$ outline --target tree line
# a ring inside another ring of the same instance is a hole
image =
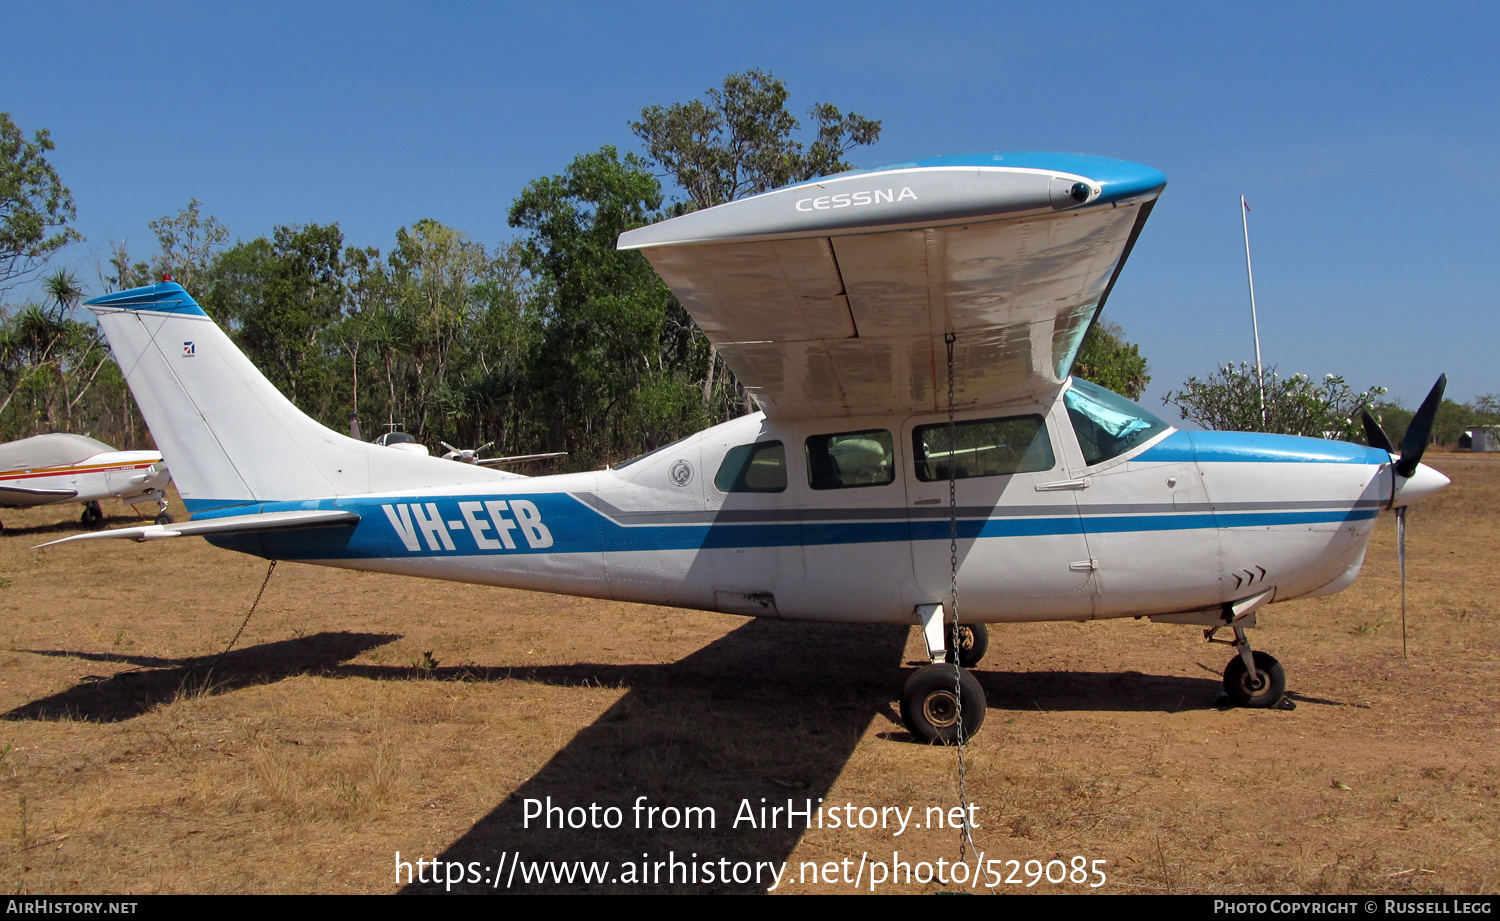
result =
[[[610,145],[576,157],[561,172],[529,182],[507,212],[515,237],[490,246],[429,218],[398,229],[388,248],[349,246],[337,223],[276,226],[270,235],[238,241],[196,201],[149,224],[157,249],[139,261],[119,242],[97,274],[104,292],[149,284],[168,274],[188,289],[266,376],[300,408],[327,426],[345,431],[356,413],[365,439],[398,425],[435,450],[441,441],[464,448],[494,442],[489,455],[568,451],[563,469],[589,469],[624,459],[753,409],[748,394],[642,255],[615,249],[620,232],[849,167],[848,154],[878,142],[881,122],[821,102],[808,109],[806,126],[787,108],[787,87],[767,72],[736,73],[690,102],[646,107],[630,126],[644,153],[622,152]],[[121,446],[141,446],[149,436],[96,325],[77,305],[89,293],[73,272],[59,269],[44,277],[42,300],[4,307],[0,320],[0,440],[53,431],[78,431]],[[53,144],[44,130],[28,141],[6,114],[0,116],[0,295],[78,236],[71,228],[75,204],[44,157]],[[1146,360],[1115,323],[1099,322],[1085,338],[1074,372],[1135,400],[1150,380]],[[1212,427],[1268,428],[1241,411],[1208,412],[1179,401],[1184,416]],[[1244,397],[1243,379],[1188,383],[1168,399]],[[1320,396],[1295,375],[1287,406]],[[1345,419],[1358,413],[1339,412],[1337,388],[1321,394],[1321,407]],[[1387,430],[1399,440],[1400,409],[1388,406]],[[1345,430],[1322,416],[1309,424],[1325,433]]]

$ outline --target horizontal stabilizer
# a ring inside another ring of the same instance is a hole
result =
[[[341,510],[306,510],[277,512],[216,518],[168,525],[151,525],[81,534],[42,544],[33,549],[74,541],[105,539],[127,539],[143,541],[185,536],[198,536],[348,526],[356,525],[361,517],[354,512]]]

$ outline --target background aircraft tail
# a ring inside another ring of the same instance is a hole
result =
[[[477,482],[492,483],[515,475],[365,443],[325,428],[295,407],[266,379],[180,285],[168,282],[97,297],[85,303],[94,311],[189,511],[274,501],[289,501]]]

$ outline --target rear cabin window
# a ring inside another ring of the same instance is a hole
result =
[[[1075,378],[1072,386],[1064,396],[1064,404],[1077,437],[1086,464],[1092,466],[1125,453],[1169,428],[1167,424],[1136,404],[1097,385]]]
[[[1055,460],[1043,418],[1037,415],[1015,417],[960,421],[953,426],[953,445],[950,450],[948,423],[939,423],[916,427],[913,432],[913,447],[917,479],[925,483],[949,479],[950,463],[954,479],[1010,475],[1016,473],[1050,470]]]
[[[856,432],[811,436],[805,442],[810,487],[817,490],[886,485],[893,481],[895,468],[893,442],[890,432],[885,430],[868,430]]]
[[[737,446],[730,449],[726,454],[714,479],[715,486],[720,492],[776,493],[783,492],[787,487],[786,454],[783,443],[778,440]]]

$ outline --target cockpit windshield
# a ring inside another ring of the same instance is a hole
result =
[[[1123,454],[1148,441],[1170,426],[1131,401],[1092,383],[1075,378],[1064,396],[1064,403],[1081,448],[1086,465],[1092,466]]]

